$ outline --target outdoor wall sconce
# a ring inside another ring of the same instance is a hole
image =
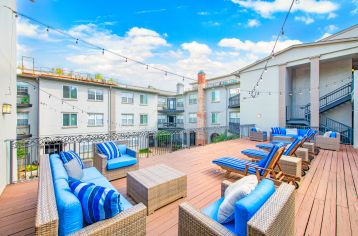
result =
[[[257,118],[261,118],[262,116],[261,112],[260,114],[259,112],[257,115]]]
[[[2,106],[2,113],[5,114],[11,114],[11,106],[12,108],[11,104],[5,103],[3,103]]]

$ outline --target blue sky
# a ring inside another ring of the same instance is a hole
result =
[[[18,1],[18,11],[37,19],[47,24],[61,29],[75,36],[150,64],[195,78],[198,70],[203,69],[211,77],[232,72],[268,54],[289,4],[290,0],[250,0],[246,1],[234,0],[179,0],[103,1],[93,0],[89,1],[79,0],[38,0],[33,3],[29,1]],[[163,74],[149,71],[110,55],[103,55],[99,52],[83,45],[76,45],[73,41],[45,29],[21,17],[18,22],[18,55],[34,56],[37,67],[63,67],[68,69],[103,74],[117,79],[122,82],[145,86],[152,85],[163,88],[172,89],[178,78],[172,77],[166,78]],[[287,22],[284,35],[279,44],[280,49],[298,43],[315,41],[323,37],[358,23],[358,0],[334,1],[299,0],[294,4],[293,12]]]

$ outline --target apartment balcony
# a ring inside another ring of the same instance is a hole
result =
[[[17,138],[18,139],[23,139],[32,137],[32,135],[30,129],[30,125],[26,125],[22,126],[17,126],[16,130]]]
[[[32,104],[30,102],[30,97],[28,93],[27,92],[23,92],[19,91],[17,93],[17,108],[25,108],[32,107]]]
[[[233,96],[229,98],[229,108],[240,108],[240,94]]]
[[[233,121],[229,121],[229,131],[230,133],[239,135],[240,133],[240,122]]]
[[[184,127],[184,123],[170,122],[166,122],[164,123],[158,123],[158,129],[183,129]]]
[[[182,105],[178,105],[175,107],[170,108],[166,106],[164,107],[158,107],[158,112],[169,114],[183,113],[184,111],[184,106]]]

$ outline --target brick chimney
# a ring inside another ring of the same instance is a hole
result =
[[[207,138],[206,131],[202,129],[206,127],[206,102],[205,91],[204,89],[206,85],[206,75],[203,71],[199,71],[198,76],[198,86],[197,90],[198,90],[197,96],[198,102],[197,123],[197,128],[199,129],[196,136],[196,144],[199,145],[205,145],[207,142]]]

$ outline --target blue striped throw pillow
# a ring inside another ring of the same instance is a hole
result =
[[[121,155],[117,145],[113,142],[103,142],[105,143],[100,143],[96,144],[97,148],[101,154],[102,154],[106,155],[108,160],[120,157]]]
[[[79,181],[75,181],[71,180],[69,183],[72,192],[78,198],[81,203],[84,219],[87,224],[92,224],[99,221],[111,218],[121,212],[122,210],[120,199],[120,194],[113,189],[107,188],[101,186],[97,186],[92,183],[87,183]]]
[[[80,157],[77,153],[73,151],[69,151],[65,152],[61,151],[60,154],[61,159],[63,162],[65,164],[72,160],[72,159],[76,159],[79,163],[82,169],[84,168],[83,162],[82,161]]]

